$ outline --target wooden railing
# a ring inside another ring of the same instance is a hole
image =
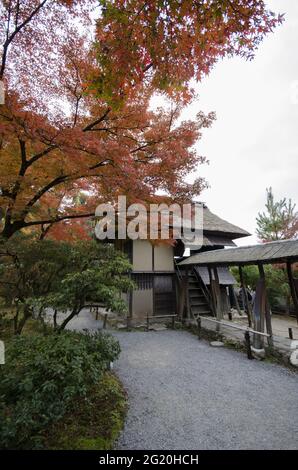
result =
[[[161,318],[166,320],[167,319],[171,319],[172,328],[175,329],[175,319],[177,318],[177,314],[166,314],[164,315],[152,315],[154,316],[147,315],[147,331],[149,331],[150,323],[151,320],[154,319],[159,319]]]

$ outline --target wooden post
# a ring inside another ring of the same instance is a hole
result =
[[[252,361],[253,357],[251,349],[250,334],[248,330],[247,330],[244,335],[245,339],[246,346],[247,350],[247,356],[250,361],[251,359]]]
[[[133,309],[133,289],[130,289],[128,295],[129,311],[127,317],[127,330],[129,330],[130,329],[132,325]]]
[[[215,277],[214,283],[214,287],[216,299],[216,317],[219,322],[222,318],[222,309],[221,294],[219,282],[218,272],[216,266],[214,269],[214,279]],[[216,332],[219,333],[220,331],[220,325],[218,322],[216,325]]]
[[[290,263],[288,260],[287,265],[287,271],[289,283],[291,294],[292,297],[295,310],[295,313],[297,321],[298,323],[298,299],[293,277],[291,261]]]
[[[263,296],[264,290],[264,283],[262,279],[259,279],[256,286],[255,298],[253,306],[253,314],[254,330],[261,332],[264,332],[264,323],[262,319],[263,315],[262,310],[262,306],[264,295]],[[253,338],[254,347],[257,349],[263,348],[263,336],[258,335],[254,333]]]
[[[247,291],[244,279],[242,267],[243,266],[239,265],[239,269],[240,283],[244,293],[244,301],[246,305],[247,310],[248,322],[249,327],[253,326],[252,325],[252,320],[251,322],[252,315],[251,306],[248,299]]]
[[[132,326],[131,316],[130,318],[129,314],[126,319],[127,321],[127,330],[130,330]]]
[[[289,339],[293,340],[293,333],[292,328],[288,328],[289,335]]]
[[[177,272],[175,278],[175,312],[177,315],[178,318],[180,314],[180,305],[182,293],[183,284],[183,280],[178,277]]]
[[[232,321],[232,315],[230,302],[230,298],[227,291],[227,287],[225,286],[220,286],[221,297],[222,307],[222,311],[223,317],[225,313],[226,314],[228,315],[228,319]]]
[[[217,306],[216,310],[217,314],[217,319],[220,320],[222,319],[223,315],[222,303],[221,296],[220,286],[218,272],[217,267],[215,267],[214,270],[215,283],[215,287],[217,302]]]
[[[175,316],[172,316],[172,328],[175,329]]]
[[[186,309],[187,319],[189,320],[191,316],[190,310],[190,306],[189,289],[189,270],[190,269],[186,268]]]
[[[263,294],[264,298],[262,304],[262,313],[264,313],[266,324],[266,331],[271,336],[267,338],[268,344],[269,346],[273,346],[273,342],[272,338],[273,334],[271,320],[271,313],[269,303],[267,298],[266,285],[266,281],[265,277],[264,266],[261,264],[259,264],[258,267],[260,275],[261,280],[262,279],[264,286],[264,290]]]
[[[210,291],[212,312],[214,316],[215,318],[216,316],[216,305],[215,300],[214,289],[212,275],[212,271],[210,267],[210,266],[208,266],[208,270],[210,286]]]
[[[179,290],[181,295],[179,297],[179,310],[178,314],[181,321],[183,320],[183,317],[186,300],[186,278],[184,275],[179,284]]]
[[[229,287],[225,287],[226,293],[226,303],[228,314],[228,319],[231,321],[233,321],[232,309],[231,298],[232,297],[231,292],[231,286],[227,286]]]
[[[201,318],[199,318],[201,317],[197,318],[198,334],[198,339],[201,339]]]
[[[150,322],[149,317],[149,313],[147,313],[147,331],[149,331]]]

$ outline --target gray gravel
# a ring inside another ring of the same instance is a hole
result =
[[[85,308],[67,324],[66,329],[70,330],[79,331],[89,330],[90,331],[97,331],[101,329],[103,325],[103,323],[101,319],[96,320],[93,314],[91,314],[89,308]],[[51,324],[53,323],[53,313],[54,313],[53,309],[48,308],[46,311],[46,321]],[[59,312],[57,319],[57,323],[60,324],[70,313]]]
[[[298,449],[298,405],[297,396],[298,376],[283,367],[257,361],[248,361],[244,354],[223,348],[213,348],[206,342],[186,332],[169,330],[160,332],[123,332],[114,334],[119,338],[122,349],[121,356],[114,369],[121,379],[128,393],[130,407],[128,413],[125,428],[118,442],[118,449],[170,450],[183,449]]]

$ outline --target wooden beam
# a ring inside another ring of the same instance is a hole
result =
[[[222,310],[221,295],[219,281],[218,272],[216,267],[214,267],[214,288],[216,307],[216,317],[218,321],[221,321],[223,316],[222,314]],[[216,323],[216,330],[218,334],[220,331],[220,323]]]
[[[264,327],[262,319],[263,315],[262,316],[262,312],[263,290],[264,292],[263,285],[264,283],[262,279],[259,278],[257,283],[253,308],[253,314],[254,330],[263,333],[264,331]],[[257,350],[263,348],[263,339],[261,335],[254,334],[253,339],[254,346]]]
[[[186,311],[187,319],[189,320],[191,316],[190,310],[190,306],[189,289],[189,270],[190,269],[186,268]]]
[[[266,287],[266,279],[265,274],[264,267],[262,264],[258,264],[259,274],[260,272],[260,277],[263,282],[263,289],[264,289],[263,293],[262,310],[262,314],[264,314],[266,323],[266,329],[267,333],[272,337],[268,337],[268,344],[269,346],[273,346],[272,336],[273,334],[271,320],[271,314],[270,307],[267,296]]]
[[[210,267],[208,265],[208,270],[210,286],[210,292],[212,308],[212,312],[214,316],[215,318],[216,316],[216,306],[214,290],[214,285],[212,275],[212,271]]]
[[[223,313],[221,295],[220,286],[218,272],[217,268],[215,266],[214,271],[215,284],[216,300],[216,311],[218,320],[221,320],[223,317]]]
[[[133,289],[130,289],[127,295],[128,295],[129,309],[127,317],[127,329],[129,329],[132,327],[133,309]]]
[[[247,356],[249,360],[252,360],[253,358],[252,352],[251,348],[250,335],[249,331],[246,331],[244,335],[247,351]]]
[[[183,277],[180,283],[179,284],[179,311],[178,313],[181,320],[183,319],[184,310],[186,303],[186,279],[183,275]]]
[[[290,289],[293,302],[295,310],[295,313],[297,321],[298,323],[298,301],[296,289],[294,282],[291,262],[288,261],[287,264],[287,271]]]
[[[251,306],[248,299],[247,290],[244,279],[242,267],[243,266],[239,265],[239,273],[241,286],[243,290],[244,296],[244,300],[247,310],[248,321],[249,327],[252,327],[252,322],[251,317],[252,319],[252,313]]]

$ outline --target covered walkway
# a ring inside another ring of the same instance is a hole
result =
[[[219,269],[225,267],[238,266],[241,286],[244,293],[244,305],[247,312],[248,322],[249,327],[260,333],[264,333],[266,324],[266,330],[268,337],[268,345],[273,346],[273,333],[271,321],[271,313],[266,291],[266,278],[264,268],[264,264],[282,264],[286,267],[292,299],[295,310],[296,317],[298,322],[298,279],[293,278],[293,264],[298,261],[298,240],[286,240],[250,246],[215,250],[198,253],[185,259],[179,263],[179,267],[185,269],[186,273],[186,281],[188,276],[189,268],[199,270],[203,267],[208,268],[210,304],[214,315],[219,323],[223,318],[223,309],[219,284]],[[255,299],[252,307],[248,299],[248,295],[243,274],[243,267],[249,265],[257,265],[259,270],[260,277],[256,287]],[[254,346],[260,349],[263,345],[263,336],[254,334]],[[186,301],[186,308],[188,317],[190,317],[189,309]],[[187,280],[183,288],[188,290]],[[188,296],[184,294],[182,298],[187,300]],[[185,305],[179,307],[181,312]]]

